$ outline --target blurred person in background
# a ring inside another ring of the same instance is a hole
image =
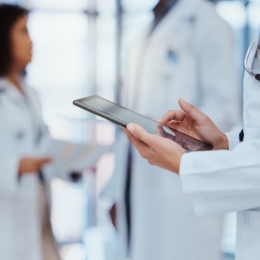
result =
[[[37,147],[42,139],[48,132],[42,120],[40,103],[35,91],[25,85],[23,80],[26,66],[31,60],[32,56],[32,42],[29,35],[27,27],[27,20],[28,10],[17,6],[1,4],[0,9],[0,106],[0,147],[1,151],[0,164],[0,227],[1,231],[0,238],[0,254],[2,259],[15,260],[39,260],[44,259],[53,260],[60,259],[51,228],[49,212],[47,204],[46,187],[41,170],[44,165],[51,162],[50,158],[36,156]]]
[[[153,118],[159,118],[168,109],[179,109],[178,97],[183,97],[208,115],[222,131],[228,131],[236,124],[239,116],[239,96],[240,90],[234,60],[234,46],[231,30],[226,22],[217,15],[213,4],[205,0],[160,0],[153,10],[155,19],[128,53],[127,66],[125,73],[124,81],[126,92],[126,106],[140,113]],[[159,260],[217,260],[221,259],[220,244],[222,233],[223,217],[218,216],[197,218],[193,208],[191,199],[184,194],[178,177],[162,169],[152,166],[139,155],[137,151],[128,148],[129,144],[125,136],[118,142],[115,171],[110,183],[107,188],[106,195],[111,197],[115,202],[112,213],[117,216],[115,221],[121,237],[120,244],[121,250],[119,260],[124,259],[128,248],[131,260]],[[126,242],[128,238],[128,247]]]
[[[47,166],[51,167],[53,173],[64,173],[50,158],[37,156],[40,144],[43,139],[49,135],[48,130],[44,124],[42,119],[40,103],[36,92],[25,85],[24,80],[26,65],[31,61],[32,55],[32,42],[29,35],[27,27],[28,10],[14,5],[1,4],[0,7],[0,148],[1,152],[0,161],[0,255],[0,259],[11,260],[61,260],[52,232],[48,202],[50,198],[50,179],[45,173],[43,168]]]

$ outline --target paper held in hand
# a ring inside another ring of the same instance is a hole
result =
[[[113,150],[113,145],[106,146],[95,143],[76,143],[60,140],[50,138],[46,138],[41,144],[40,153],[41,156],[46,156],[52,158],[54,163],[61,164],[63,168],[69,171],[82,171],[89,168],[93,167],[102,155],[109,152]]]

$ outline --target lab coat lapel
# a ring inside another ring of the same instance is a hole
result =
[[[31,116],[31,120],[33,120],[34,129],[35,137],[35,145],[38,146],[43,135],[44,131],[44,125],[42,119],[41,110],[41,106],[39,105],[39,101],[36,95],[32,89],[28,88],[26,88],[25,93],[28,99],[27,101],[28,103],[27,105],[30,111],[29,112]]]
[[[128,103],[127,101],[127,106],[133,109],[136,109],[136,104],[138,103],[135,99],[135,95],[138,91],[139,85],[140,70],[141,70],[147,56],[149,56],[149,50],[157,51],[156,50],[159,44],[167,45],[169,40],[171,45],[169,48],[177,47],[173,49],[177,49],[178,51],[182,50],[186,50],[187,46],[190,42],[193,36],[193,32],[189,23],[192,18],[196,17],[196,13],[202,0],[180,0],[176,4],[163,19],[158,25],[155,29],[153,33],[149,36],[148,35],[151,29],[151,25],[146,29],[140,37],[140,39],[131,49],[129,55],[129,61],[128,68],[132,75],[131,74],[130,78],[128,74],[128,79],[126,92]],[[176,40],[176,41],[169,39],[169,30]],[[188,30],[184,27],[188,24]]]
[[[163,19],[158,25],[151,36],[150,41],[150,45],[157,45],[165,42],[165,40],[169,38],[169,31],[172,31],[171,35],[175,35],[179,42],[185,42],[185,39],[189,39],[190,35],[190,31],[185,30],[184,26],[185,26],[187,20],[187,23],[196,16],[196,13],[198,9],[199,4],[202,0],[180,0],[176,4]],[[180,37],[179,34],[183,36],[184,37]]]
[[[146,44],[150,43],[147,40],[148,34],[150,30],[150,25],[149,27],[145,29],[139,37],[135,44],[133,44],[129,50],[128,55],[127,69],[128,73],[125,77],[126,89],[126,104],[125,104],[128,108],[135,109],[136,102],[135,97],[137,91],[138,93],[138,84],[140,73],[144,60],[144,53],[146,50]]]
[[[244,120],[244,131],[245,135],[244,140],[247,141],[251,139],[259,139],[260,137],[260,127],[259,116],[260,104],[259,100],[260,94],[260,82],[258,81],[252,76],[245,72],[244,81],[244,114],[243,112]],[[254,52],[254,61],[252,64],[252,70],[257,74],[260,70],[260,50]]]
[[[40,107],[38,103],[37,104],[38,100],[32,89],[26,87],[24,82],[22,78],[21,80],[21,84],[24,92],[24,94],[20,93],[12,84],[11,82],[4,78],[0,78],[0,86],[2,90],[4,95],[6,95],[11,102],[15,105],[17,105],[20,111],[24,111],[23,114],[23,119],[24,125],[28,126],[26,131],[31,131],[32,129],[32,135],[35,135],[35,140],[37,141],[39,139],[40,135],[43,130],[43,123],[41,119],[41,114]],[[32,128],[28,127],[32,124]],[[25,103],[28,102],[28,104]],[[20,130],[20,125],[19,128]]]
[[[260,39],[260,30],[259,28],[259,32],[257,36],[253,42],[253,45],[251,49],[250,50],[250,54],[248,58],[247,63],[246,65],[251,69],[252,69],[254,60],[255,60],[255,57],[257,52]]]
[[[32,93],[30,89],[26,87],[26,86],[23,79],[20,79],[20,83],[24,92],[24,95],[16,89],[16,87],[8,80],[4,78],[0,78],[0,86],[3,91],[7,94],[10,99],[16,103],[24,103],[24,100],[25,96],[29,98],[30,100],[32,97]]]
[[[22,95],[8,80],[4,78],[0,78],[0,85],[2,90],[5,94],[6,95],[15,103],[16,103],[20,104],[22,100]]]

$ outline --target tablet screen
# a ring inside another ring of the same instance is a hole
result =
[[[135,112],[111,102],[101,98],[91,98],[93,99],[84,100],[82,103],[92,107],[104,113],[120,120],[121,121],[125,122],[126,124],[131,123],[131,122],[136,123],[142,126],[148,131],[151,133],[156,134],[156,132],[158,124],[157,122],[151,119],[141,115]]]

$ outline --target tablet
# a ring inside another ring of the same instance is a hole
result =
[[[212,150],[212,146],[199,140],[189,136],[176,130],[173,130],[167,127],[159,125],[156,121],[124,107],[96,95],[93,95],[73,101],[73,104],[81,108],[106,119],[123,127],[125,127],[130,123],[135,123],[141,126],[147,131],[153,134],[159,135],[165,137],[174,141],[180,144],[184,148],[189,151],[199,151]]]

